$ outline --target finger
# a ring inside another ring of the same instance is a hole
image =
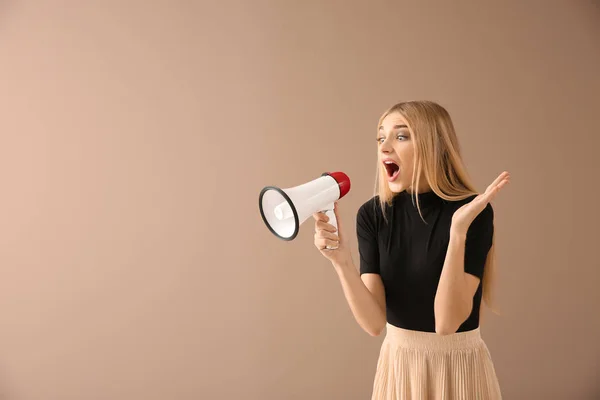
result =
[[[485,192],[483,193],[486,194],[490,192],[496,188],[498,184],[502,181],[503,178],[498,177],[487,187]]]
[[[338,248],[339,246],[339,242],[327,239],[321,239],[316,242],[317,247],[322,250],[324,250],[328,247],[334,248]]]
[[[510,176],[507,172],[500,181],[496,184],[495,188],[499,190],[499,189],[503,187],[508,183],[510,182]]]
[[[485,193],[486,201],[488,202],[492,201],[501,189],[509,183],[511,181],[507,178],[500,182],[493,188],[487,192]]]
[[[328,222],[330,218],[324,213],[322,212],[315,212],[317,213],[313,213],[313,218],[317,221],[321,221]]]
[[[509,179],[508,179],[504,179],[506,180],[501,181],[497,186],[494,192],[496,194],[504,187],[511,182],[510,181]]]
[[[323,221],[317,221],[316,224],[316,229],[319,230],[324,230],[330,232],[336,232],[337,230],[333,225]]]
[[[337,241],[339,241],[339,237],[337,234],[330,232],[322,230],[318,230],[315,234],[315,239],[327,239]]]
[[[507,177],[511,176],[510,175],[507,171],[505,171],[499,175],[488,187],[486,190],[486,192],[493,189],[495,187],[504,179]]]

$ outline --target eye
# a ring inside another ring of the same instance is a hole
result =
[[[400,141],[404,141],[404,140],[408,139],[408,136],[403,134],[399,134],[395,137]],[[379,137],[375,140],[380,144],[385,140],[385,137]]]

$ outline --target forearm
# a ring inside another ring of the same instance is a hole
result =
[[[334,266],[340,280],[345,297],[354,316],[358,324],[368,333],[373,336],[379,335],[384,328],[386,323],[386,313],[384,307],[378,303],[375,297],[369,290],[361,279],[359,272],[355,267],[351,259],[348,261]]]
[[[465,294],[467,293],[467,283],[465,278],[464,267],[466,234],[459,232],[451,231],[449,243],[435,298],[434,308],[435,316],[436,332],[443,334],[447,334],[455,332],[463,321],[471,305]]]

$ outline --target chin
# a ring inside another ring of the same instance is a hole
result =
[[[388,186],[391,191],[395,193],[399,193],[405,190],[405,186],[400,182],[388,182]]]

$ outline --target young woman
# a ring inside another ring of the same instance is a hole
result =
[[[502,187],[509,183],[510,176],[506,171],[501,174],[479,195],[467,174],[452,121],[447,111],[438,104],[428,101],[413,101],[396,104],[383,114],[377,126],[377,142],[378,158],[375,195],[359,208],[356,220],[356,229],[360,259],[359,269],[355,268],[336,203],[335,212],[339,225],[337,232],[322,212],[314,214],[316,230],[314,244],[333,265],[340,279],[346,299],[357,322],[369,334],[376,336],[386,329],[377,365],[372,394],[372,400],[442,399],[451,400],[501,400],[501,391],[490,354],[480,332],[480,307],[482,300],[491,308],[491,288],[494,265],[494,214],[491,202]]]

